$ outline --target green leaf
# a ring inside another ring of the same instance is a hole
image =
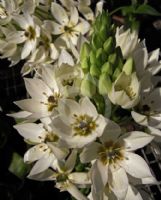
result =
[[[23,159],[18,153],[14,152],[12,156],[12,159],[9,167],[9,171],[18,177],[18,178],[23,179],[29,170],[29,166],[28,165],[24,163]]]
[[[161,13],[160,13],[155,9],[149,5],[145,4],[143,4],[139,6],[135,11],[136,14],[144,14],[156,16],[161,16]]]

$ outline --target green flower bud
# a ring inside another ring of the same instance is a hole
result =
[[[95,80],[88,72],[88,75],[87,73],[82,81],[81,86],[81,92],[83,96],[87,96],[91,98],[94,94],[95,96],[96,90],[96,85]]]
[[[81,61],[86,58],[88,57],[91,47],[90,46],[86,41],[82,46],[81,48],[80,55],[80,59]]]
[[[90,63],[92,64],[96,64],[96,55],[95,51],[92,50],[89,55],[90,57]]]
[[[107,63],[104,63],[101,69],[101,72],[104,73],[109,73],[107,74],[112,75],[113,71],[112,66],[109,62],[105,62]]]
[[[104,73],[102,74],[101,74],[99,79],[98,84],[99,93],[102,95],[107,95],[110,90],[111,90],[112,84],[111,80],[108,74],[109,73]]]
[[[114,82],[120,74],[121,73],[121,69],[120,68],[116,68],[113,74],[112,79]]]
[[[82,60],[81,63],[81,67],[84,73],[87,73],[88,72],[90,67],[89,62],[89,58],[86,58]]]
[[[134,61],[132,57],[129,57],[126,61],[123,67],[122,71],[124,71],[126,75],[128,75],[132,74],[132,73],[134,66]]]
[[[111,53],[113,54],[110,54],[108,58],[108,62],[110,62],[114,67],[116,64],[117,58],[117,54],[115,53]]]
[[[110,36],[105,42],[103,45],[103,47],[106,53],[109,54],[113,52],[114,50],[115,44],[114,46],[114,41],[112,40],[114,40],[112,36]]]
[[[102,47],[102,43],[103,43],[101,39],[95,34],[92,36],[92,42],[91,42],[93,49],[97,50],[97,49]]]
[[[92,76],[99,77],[101,73],[100,69],[95,65],[94,64],[90,66],[90,73]]]
[[[103,114],[104,115],[106,107],[105,106],[105,100],[103,96],[98,94],[96,94],[92,99],[94,102],[97,108],[98,113]]]

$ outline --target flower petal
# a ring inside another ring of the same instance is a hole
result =
[[[90,116],[92,116],[96,118],[98,115],[98,113],[95,106],[94,105],[90,100],[88,97],[85,97],[81,99],[80,102],[80,103],[82,114],[86,114]]]
[[[121,129],[119,125],[118,125],[114,122],[110,120],[107,120],[107,125],[105,129],[103,134],[100,139],[102,143],[103,143],[107,141],[112,141],[110,140],[115,141],[116,141],[120,135],[121,133]]]
[[[53,157],[51,156],[47,156],[49,157],[40,158],[42,159],[38,160],[31,170],[29,176],[34,176],[32,175],[38,174],[44,171],[49,168],[53,160]]]
[[[38,124],[32,123],[27,123],[23,124],[20,124],[13,126],[19,133],[22,136],[26,139],[32,142],[40,143],[41,142],[45,139],[45,131],[43,127]]]
[[[69,172],[71,172],[74,168],[76,162],[77,156],[77,151],[75,150],[74,149],[68,158],[65,163],[65,169]]]
[[[86,197],[80,192],[76,186],[71,183],[68,183],[68,185],[66,189],[72,196],[78,200],[88,200],[87,197]]]
[[[62,49],[58,60],[58,66],[61,66],[63,64],[69,64],[70,66],[74,66],[74,61],[72,56],[64,49]]]
[[[118,170],[112,172],[112,178],[111,182],[109,179],[109,185],[111,186],[110,188],[114,193],[117,197],[119,199],[120,199],[124,200],[127,192],[128,186],[128,180],[125,170],[123,168],[119,168]]]
[[[48,149],[48,146],[44,143],[41,144],[39,144],[31,148],[25,153],[24,158],[24,162],[33,162],[40,159],[45,155],[49,153],[45,150]]]
[[[91,184],[91,182],[90,178],[89,173],[81,172],[74,172],[70,174],[69,175],[68,177],[71,182],[75,184],[86,185],[87,184]]]
[[[93,164],[92,168],[91,177],[92,175],[93,190],[95,191],[96,195],[97,193],[100,194],[103,192],[104,188],[107,183],[108,177],[108,168],[107,166],[102,164],[103,163],[98,160]]]
[[[49,96],[53,94],[50,88],[41,80],[37,78],[26,78],[24,79],[26,88],[29,94],[33,99],[41,101],[45,100],[46,101],[48,97]]]
[[[85,34],[89,31],[90,27],[90,25],[87,21],[83,20],[80,20],[82,21],[73,28],[74,30],[75,31],[76,31],[84,35]]]
[[[70,16],[69,26],[73,27],[74,26],[78,23],[78,21],[79,17],[78,12],[76,8],[77,7],[71,7],[70,12],[70,14],[71,18]]]
[[[67,14],[64,8],[58,4],[53,2],[51,5],[51,10],[52,14],[57,21],[61,24],[63,25],[67,25],[69,21]]]
[[[143,199],[137,189],[132,186],[129,185],[128,188],[125,200],[143,200]]]
[[[146,133],[139,131],[133,131],[128,133],[127,133],[120,137],[119,140],[119,141],[123,141],[125,144],[125,148],[126,146],[127,151],[134,151],[138,149],[143,147],[152,141],[154,137]]]
[[[80,159],[82,163],[87,163],[91,161],[96,159],[98,155],[98,151],[99,149],[102,145],[100,143],[94,142],[90,144],[83,148],[83,150],[80,155]]]
[[[138,155],[130,152],[126,152],[124,156],[125,156],[125,159],[124,160],[120,162],[120,164],[126,171],[128,173],[132,176],[133,176],[137,178],[144,178],[151,177],[152,175],[148,166],[144,159]]]
[[[54,35],[58,35],[64,33],[64,27],[61,25],[55,22],[47,20],[45,20],[43,26],[44,29],[47,30]]]

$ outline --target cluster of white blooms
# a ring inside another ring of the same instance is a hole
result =
[[[63,191],[68,191],[76,200],[142,200],[141,195],[137,189],[137,184],[153,184],[157,183],[144,159],[135,153],[135,150],[142,148],[153,140],[158,139],[161,135],[161,88],[157,86],[160,79],[157,74],[161,68],[161,64],[159,60],[159,50],[148,53],[145,42],[139,40],[137,31],[132,32],[121,27],[116,28],[111,23],[110,16],[102,10],[103,2],[98,2],[95,14],[90,7],[90,0],[61,0],[57,1],[43,0],[0,0],[0,46],[1,58],[9,58],[12,66],[25,58],[25,63],[22,69],[23,76],[35,69],[34,78],[24,78],[26,88],[30,98],[14,102],[22,111],[9,115],[22,120],[13,127],[23,136],[25,141],[30,147],[24,155],[24,161],[32,165],[28,178],[43,181],[55,181],[56,187]]]

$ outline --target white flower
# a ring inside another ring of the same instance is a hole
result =
[[[58,107],[59,115],[58,117],[54,118],[52,124],[56,129],[56,130],[66,142],[68,147],[75,148],[80,148],[95,140],[96,138],[101,136],[105,127],[108,122],[102,115],[99,115],[95,107],[90,100],[86,97],[80,100],[79,103],[73,100],[68,99],[59,101]]]
[[[128,187],[128,178],[126,172],[132,176],[140,179],[144,178],[153,177],[148,166],[145,161],[141,157],[132,152],[136,150],[136,149],[141,148],[147,144],[152,141],[153,137],[147,134],[142,132],[136,131],[125,133],[121,135],[121,130],[118,125],[111,121],[108,124],[103,134],[100,138],[101,143],[95,142],[90,144],[84,148],[80,156],[81,162],[86,163],[96,160],[93,164],[92,169],[93,197],[97,194],[99,197],[95,199],[101,199],[104,189],[108,185],[109,189],[112,190],[115,195],[118,199],[124,199],[127,193]]]
[[[22,49],[21,58],[22,59],[24,59],[29,56],[29,54],[35,50],[36,48],[37,42],[37,38],[39,38],[40,34],[40,28],[34,21],[33,17],[31,17],[28,13],[24,13],[24,15],[18,15],[13,17],[13,18],[18,25],[19,25],[22,30],[16,31],[14,31],[8,34],[6,39],[9,43],[10,42],[14,41],[14,43],[19,44],[25,43]]]
[[[78,188],[87,188],[85,187],[91,184],[91,183],[89,175],[87,172],[73,172],[76,162],[77,155],[77,151],[75,150],[73,150],[66,160],[61,162],[62,161],[54,162],[52,168],[55,170],[53,171],[47,171],[37,175],[38,174],[29,176],[29,178],[37,180],[55,180],[56,182],[56,187],[58,188],[62,191],[68,191],[72,196],[78,200],[88,200],[79,190]]]
[[[122,72],[118,77],[114,83],[112,84],[112,88],[110,92],[109,91],[108,96],[112,103],[115,104],[119,105],[123,108],[128,109],[133,107],[137,105],[139,101],[140,96],[140,84],[136,75],[136,73],[132,73],[131,75],[126,75],[125,72]]]
[[[121,27],[117,27],[115,36],[116,38],[116,46],[120,46],[124,59],[125,58],[129,57],[139,46],[140,39],[139,41],[138,37],[138,33],[135,29],[132,33],[130,29],[124,30],[124,28],[122,25]]]
[[[51,6],[51,11],[53,16],[56,20],[58,22],[50,21],[45,21],[44,23],[44,27],[49,30],[50,30],[52,34],[56,35],[60,35],[61,38],[66,42],[68,47],[70,47],[70,41],[75,45],[77,45],[78,36],[81,34],[83,35],[87,33],[88,32],[90,27],[88,22],[81,18],[80,18],[76,7],[71,7],[70,14],[70,16],[68,16],[68,14],[66,10],[63,7],[56,3],[52,3]]]
[[[26,99],[18,101],[15,102],[15,104],[19,106],[22,110],[32,113],[32,118],[38,119],[52,115],[53,114],[54,116],[57,112],[58,101],[62,98],[62,94],[61,94],[58,86],[55,80],[53,72],[46,67],[42,69],[42,74],[43,80],[42,80],[38,78],[25,78],[25,84],[27,91],[31,97],[30,99]]]
[[[57,159],[60,160],[64,159],[67,155],[69,153],[67,149],[60,147],[60,141],[58,135],[55,134],[49,126],[44,127],[44,124],[40,123],[41,124],[29,123],[25,123],[23,124],[19,124],[14,126],[14,127],[24,138],[26,142],[33,145],[33,144],[36,145],[32,147],[25,153],[24,157],[24,161],[30,163],[37,161],[36,162],[30,172],[30,175],[33,175],[38,174],[47,169],[54,163]]]
[[[74,97],[80,94],[80,88],[82,77],[83,77],[83,73],[80,66],[78,65],[74,65],[76,66],[72,67],[69,65],[63,64],[59,67],[55,67],[55,76],[58,83],[60,87],[60,89],[64,95],[64,96],[69,97]]]
[[[20,6],[18,1],[16,0],[1,0],[0,5],[0,24],[5,25],[9,23],[10,23],[10,20],[11,22],[13,16],[18,14],[20,11]]]
[[[134,59],[135,67],[136,72],[138,77],[141,78],[142,78],[148,73],[152,76],[157,74],[161,69],[161,62],[159,60],[159,49],[157,49],[149,53],[148,52],[147,48],[144,41],[140,43],[140,47],[135,50],[132,55],[133,59]]]

